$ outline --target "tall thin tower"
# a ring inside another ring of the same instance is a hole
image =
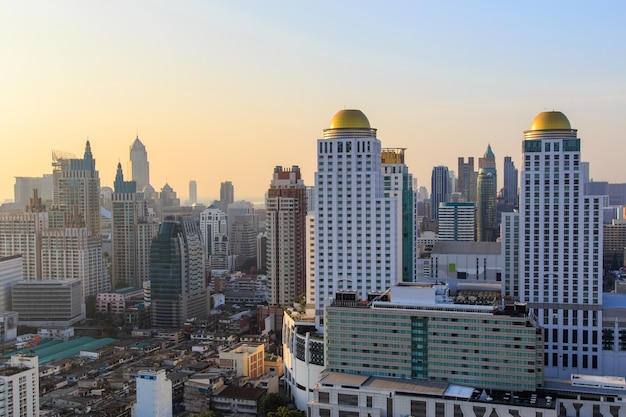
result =
[[[269,304],[277,306],[291,306],[299,295],[305,295],[306,285],[306,249],[305,244],[307,204],[306,199],[306,188],[301,177],[300,167],[294,166],[288,170],[278,165],[274,170],[273,176],[266,198],[267,267],[267,274],[269,281]]]
[[[450,199],[450,195],[449,172],[447,166],[437,166],[433,168],[431,178],[431,215],[433,219],[438,218],[438,212],[439,204],[443,202],[448,202]]]
[[[150,184],[149,171],[149,165],[146,148],[137,136],[130,148],[130,156],[132,180],[136,182],[138,191],[143,191],[146,186]]]
[[[495,156],[489,144],[483,157],[479,159],[479,170],[477,182],[476,220],[477,228],[477,241],[486,242],[495,242],[498,235],[497,224],[497,176]]]
[[[385,196],[384,177],[382,166],[382,149],[380,140],[376,136],[376,129],[370,127],[369,119],[359,110],[341,110],[332,118],[329,128],[323,130],[323,138],[317,140],[318,164],[315,176],[316,210],[315,228],[316,260],[315,270],[316,288],[316,316],[322,316],[326,298],[333,297],[338,289],[352,289],[358,291],[365,300],[369,291],[384,290],[401,279],[402,252],[399,239],[401,223],[398,206],[400,200],[395,196]]]
[[[518,298],[534,309],[545,332],[545,376],[563,379],[573,373],[602,374],[600,355],[602,350],[602,277],[603,237],[602,219],[603,201],[601,197],[585,195],[581,176],[581,141],[565,115],[559,111],[542,112],[535,118],[529,130],[524,132],[523,151],[523,168],[520,180],[520,261]]]

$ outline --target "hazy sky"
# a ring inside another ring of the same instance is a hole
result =
[[[0,3],[0,201],[13,198],[14,176],[40,176],[51,171],[52,149],[82,155],[86,138],[90,139],[102,185],[112,185],[118,161],[122,163],[128,180],[129,147],[137,133],[147,148],[153,187],[159,191],[167,181],[183,201],[188,198],[188,181],[196,179],[202,201],[217,198],[221,181],[232,180],[236,199],[262,200],[276,165],[300,165],[306,183],[312,185],[316,162],[316,142],[337,110],[356,107],[366,114],[385,147],[406,147],[407,163],[420,184],[430,187],[430,176],[433,165],[447,165],[455,171],[458,156],[482,156],[490,142],[501,169],[504,156],[511,155],[519,168],[522,135],[537,113],[546,110],[562,110],[581,136],[583,159],[590,162],[592,179],[626,183],[626,31],[624,2],[528,1],[427,1],[386,2],[378,1],[168,1],[8,1]]]

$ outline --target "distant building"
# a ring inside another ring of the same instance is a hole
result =
[[[12,355],[7,366],[0,369],[0,385],[2,388],[0,391],[0,415],[13,417],[22,416],[35,416],[39,415],[39,365],[37,356],[25,355]]]
[[[439,229],[438,240],[447,241],[475,241],[475,203],[471,202],[443,202],[439,204],[438,214],[439,220]]]
[[[230,250],[228,231],[227,213],[214,206],[213,204],[203,211],[200,215],[199,229],[202,236],[203,246],[209,269],[215,269],[230,270],[229,260]]]
[[[18,255],[22,255],[21,259],[23,264],[23,279],[28,280],[42,280],[41,251],[42,239],[43,231],[48,229],[48,213],[44,211],[31,211],[33,212],[11,213],[0,213],[0,257],[8,257]]]
[[[19,325],[35,326],[69,326],[85,319],[81,280],[70,280],[19,281],[13,287],[12,296],[13,310],[19,314]]]
[[[430,255],[430,269],[427,277],[440,281],[457,280],[496,282],[501,282],[501,244],[497,242],[472,242],[450,241],[437,241],[434,246]]]
[[[19,281],[24,280],[22,255],[13,255],[6,257],[0,257],[0,312],[12,311],[12,286]]]
[[[173,413],[172,398],[172,382],[166,376],[165,370],[161,369],[159,370],[142,370],[138,372],[136,380],[136,389],[137,401],[133,408],[133,416],[140,417],[172,417]]]
[[[128,302],[134,299],[143,301],[144,293],[143,288],[138,288],[129,287],[113,291],[115,292],[101,293],[97,294],[96,303],[96,311],[101,312],[123,313],[125,310]]]
[[[430,200],[431,204],[431,217],[435,219],[439,218],[439,209],[440,203],[449,202],[451,191],[450,189],[448,167],[444,166],[437,166],[432,169],[431,184],[431,196]]]
[[[150,184],[149,167],[149,163],[147,157],[147,152],[144,145],[137,136],[130,148],[131,180],[136,182],[138,191],[144,191],[144,188]]]
[[[458,180],[457,191],[460,192],[465,202],[476,202],[476,185],[477,173],[475,170],[474,161],[474,157],[468,157],[466,163],[464,157],[458,157]]]
[[[198,200],[197,199],[197,182],[194,180],[190,180],[189,183],[189,205],[193,205],[197,204]]]
[[[200,234],[193,218],[187,217],[167,218],[160,226],[158,234],[152,241],[150,261],[151,278],[150,282],[151,290],[151,305],[152,325],[156,327],[171,328],[179,328],[189,319],[195,318],[199,320],[207,319],[209,311],[209,292],[206,286],[205,271],[205,261]]]
[[[504,161],[504,184],[503,193],[504,203],[513,207],[518,207],[518,189],[519,185],[518,178],[518,171],[513,162],[511,156],[505,156]]]
[[[266,195],[266,222],[267,273],[269,284],[269,305],[286,306],[291,306],[298,296],[306,294],[306,265],[305,230],[307,213],[306,188],[302,179],[299,167],[294,166],[289,170],[277,165],[274,170],[273,177]]]
[[[228,208],[228,205],[234,202],[234,187],[231,181],[223,181],[220,186],[220,198],[219,202],[220,204],[220,208],[224,212],[226,212]]]

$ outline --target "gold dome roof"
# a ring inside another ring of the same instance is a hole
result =
[[[561,112],[557,111],[546,111],[538,114],[533,121],[531,125],[530,130],[536,131],[539,130],[558,130],[565,129],[570,130],[571,126],[569,121],[567,117]]]
[[[362,129],[360,128],[370,129],[370,125],[369,121],[365,115],[360,110],[352,109],[345,109],[341,110],[334,115],[330,123],[329,128],[332,129]]]

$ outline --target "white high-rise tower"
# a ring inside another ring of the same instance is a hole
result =
[[[315,183],[316,202],[315,241],[316,316],[322,316],[326,298],[335,297],[335,292],[340,289],[358,290],[365,300],[369,290],[386,290],[401,279],[401,244],[398,239],[401,225],[401,217],[398,210],[399,198],[395,196],[385,197],[384,176],[381,157],[382,153],[381,141],[376,138],[376,129],[371,128],[367,118],[360,110],[340,110],[331,120],[329,128],[324,130],[322,139],[318,139],[318,161]]]
[[[534,309],[544,330],[545,344],[544,360],[546,377],[566,379],[573,373],[601,374],[602,328],[602,219],[603,197],[584,195],[581,167],[580,140],[563,112],[541,112],[534,120],[529,131],[524,132],[522,171],[520,177],[519,232],[520,256],[518,293],[514,295]]]

